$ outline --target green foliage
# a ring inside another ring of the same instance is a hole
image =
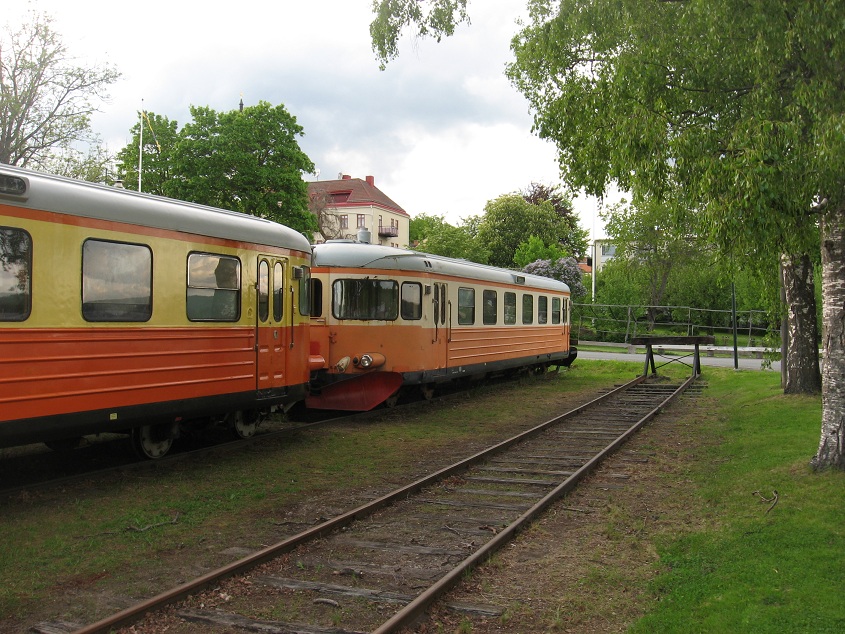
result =
[[[569,255],[563,248],[556,244],[546,245],[539,237],[531,235],[527,242],[522,242],[517,248],[514,257],[514,263],[519,267],[523,268],[530,263],[540,260],[549,260],[556,261]]]
[[[577,215],[574,211],[571,199],[564,195],[558,187],[550,187],[533,182],[522,194],[527,202],[536,205],[546,202],[550,204],[562,222],[562,230],[558,240],[560,244],[568,254],[577,257],[581,257],[586,253],[588,245],[588,231],[580,228]]]
[[[0,147],[0,163],[32,168],[48,169],[62,164],[69,148],[77,141],[98,143],[90,131],[90,115],[97,111],[93,101],[107,98],[106,89],[121,76],[113,67],[85,67],[77,65],[65,46],[60,35],[53,30],[52,18],[46,14],[32,11],[28,20],[16,27],[7,24],[0,34]],[[58,150],[60,156],[50,159],[54,150]]]
[[[411,27],[419,37],[433,36],[438,43],[443,36],[451,36],[459,23],[469,21],[466,10],[467,0],[373,0],[372,7],[375,17],[370,26],[370,32],[373,49],[383,71],[388,62],[398,56],[398,40],[404,28]]]
[[[491,251],[490,264],[506,268],[512,267],[517,249],[527,236],[534,236],[546,244],[558,244],[561,236],[566,234],[566,224],[555,212],[551,204],[546,201],[536,205],[528,202],[520,194],[507,194],[488,202],[485,208],[485,213],[478,225],[478,237]]]
[[[317,228],[315,216],[308,210],[307,186],[301,174],[313,171],[313,164],[300,148],[296,138],[304,133],[294,118],[283,106],[260,102],[255,106],[219,113],[207,107],[191,107],[192,121],[177,132],[177,122],[149,113],[145,115],[144,153],[142,187],[144,191],[266,218],[282,223],[310,236]],[[139,123],[133,129],[133,141],[119,153],[122,173],[126,176],[126,187],[137,188]]]
[[[411,248],[423,252],[455,258],[460,258],[484,264],[488,262],[490,250],[473,235],[471,226],[460,226],[456,227],[446,222],[442,216],[429,216],[423,214],[412,219],[410,223],[410,238],[412,243]]]
[[[660,547],[658,574],[651,584],[652,610],[632,628],[632,632],[805,632],[839,632],[845,627],[840,598],[845,590],[845,582],[839,572],[845,565],[845,554],[842,549],[845,478],[842,473],[813,474],[807,464],[817,444],[820,398],[779,396],[779,374],[705,369],[708,385],[706,409],[716,408],[705,424],[706,434],[719,440],[699,450],[701,457],[687,472],[694,497],[689,501],[700,519],[686,534],[669,536]],[[778,491],[778,503],[772,506],[773,492]]]
[[[138,191],[139,146],[143,140],[143,159],[141,165],[142,172],[141,191],[162,196],[177,197],[174,188],[174,164],[180,139],[177,121],[151,112],[141,112],[139,116],[139,121],[130,129],[132,141],[117,153],[118,170],[127,189]]]

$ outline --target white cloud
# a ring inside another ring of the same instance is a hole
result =
[[[9,4],[2,19],[13,25],[23,19],[28,6],[50,13],[68,48],[84,63],[112,63],[124,76],[111,90],[112,98],[92,120],[93,127],[115,150],[125,145],[141,107],[184,124],[189,120],[189,105],[208,106],[217,110],[235,109],[241,97],[248,106],[261,100],[284,105],[305,129],[300,144],[319,169],[322,179],[333,178],[340,172],[359,177],[375,175],[377,186],[411,214],[426,213],[444,215],[452,222],[482,212],[487,200],[528,186],[533,181],[551,185],[559,183],[554,147],[532,135],[527,104],[503,75],[510,58],[510,40],[517,30],[516,19],[524,14],[524,0],[486,0],[470,3],[471,25],[459,27],[455,35],[440,42],[403,37],[399,57],[380,72],[369,42],[371,0],[316,0],[309,2],[274,2],[243,0],[228,6],[194,0],[153,0],[132,4],[92,0],[34,0],[31,5]],[[582,224],[589,229],[593,221],[588,216]]]

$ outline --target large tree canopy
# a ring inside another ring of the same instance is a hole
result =
[[[48,168],[53,149],[66,149],[75,142],[92,140],[90,128],[90,115],[98,110],[93,103],[106,97],[106,88],[118,79],[119,73],[111,67],[85,67],[76,65],[58,34],[53,30],[51,18],[45,14],[32,12],[29,19],[15,31],[7,28],[0,32],[0,162],[30,168]]]
[[[824,365],[822,431],[815,466],[845,466],[845,273],[845,3],[796,0],[754,0],[743,3],[719,0],[529,0],[530,22],[513,40],[515,59],[507,74],[531,103],[537,134],[556,143],[566,184],[600,196],[612,181],[641,195],[659,199],[674,192],[700,213],[713,241],[728,253],[754,254],[760,245],[784,253],[805,253],[818,221],[821,227]]]
[[[141,181],[143,190],[179,199],[241,212],[273,220],[291,227],[310,237],[317,228],[315,216],[308,209],[307,185],[301,175],[314,171],[313,163],[299,147],[297,139],[304,132],[283,106],[260,102],[256,106],[220,113],[206,107],[191,107],[192,120],[177,132],[177,123],[151,113],[144,114],[144,152]],[[128,188],[137,189],[137,174],[140,121],[133,129],[133,141],[119,153],[120,169]]]

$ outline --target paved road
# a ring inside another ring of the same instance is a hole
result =
[[[645,353],[609,352],[599,352],[578,350],[578,359],[610,360],[638,362],[642,366],[645,362]],[[712,366],[734,368],[734,363],[733,357],[708,357],[703,353],[700,357],[702,366]],[[762,370],[762,360],[758,359],[739,357],[738,362],[739,370]],[[659,374],[659,366],[679,357],[661,357],[655,354],[655,363],[658,367]],[[774,361],[769,371],[780,372],[781,368],[779,361]],[[692,355],[682,360],[691,366],[692,362]],[[672,363],[679,365],[678,360]]]

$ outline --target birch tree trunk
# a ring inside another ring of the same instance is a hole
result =
[[[821,235],[823,316],[822,341],[823,351],[822,372],[822,423],[819,449],[811,464],[817,469],[834,467],[845,470],[845,205],[839,207],[821,219]]]
[[[784,341],[784,357],[782,362],[785,369],[784,394],[818,394],[822,388],[819,364],[817,317],[812,263],[807,253],[802,255],[781,255],[781,272],[787,310],[786,328],[787,332]]]

